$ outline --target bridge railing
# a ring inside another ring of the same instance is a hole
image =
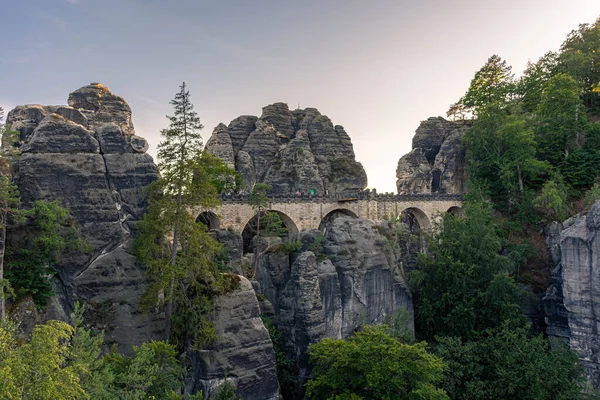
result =
[[[361,200],[390,201],[464,201],[464,195],[460,194],[442,194],[438,193],[430,194],[414,194],[378,193],[374,190],[367,189],[356,193],[329,195],[317,194],[313,195],[305,193],[291,194],[277,194],[267,195],[270,201],[276,203],[318,202],[349,202]],[[221,197],[222,203],[249,203],[250,195],[236,193],[228,194],[223,193]]]

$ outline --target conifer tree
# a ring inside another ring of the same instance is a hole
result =
[[[167,338],[182,341],[189,336],[194,346],[199,347],[215,339],[214,327],[205,317],[212,308],[211,296],[222,292],[227,286],[213,259],[220,250],[220,246],[209,234],[205,226],[196,222],[194,210],[218,206],[217,194],[221,191],[234,190],[239,177],[219,159],[203,152],[200,132],[202,126],[190,100],[190,95],[184,83],[170,104],[174,106],[174,115],[166,117],[170,120],[169,127],[161,131],[163,140],[158,147],[158,164],[162,177],[149,186],[149,202],[146,215],[139,227],[135,248],[137,256],[147,267],[148,287],[141,301],[142,307],[147,310],[157,305],[165,307],[166,320],[165,329]]]
[[[179,245],[179,237],[182,221],[182,210],[184,206],[184,197],[190,195],[186,191],[192,188],[193,169],[192,165],[196,160],[202,149],[202,144],[200,131],[203,127],[190,99],[190,94],[184,81],[178,92],[170,103],[174,108],[174,116],[167,116],[170,122],[169,127],[161,131],[163,141],[158,144],[158,165],[165,185],[164,190],[171,196],[175,196],[176,206],[173,222],[173,236],[170,260],[170,265],[176,265],[177,249]],[[170,320],[173,310],[174,277],[171,277],[168,290],[168,295],[166,307],[166,315],[167,321],[166,332],[168,338],[170,334]]]

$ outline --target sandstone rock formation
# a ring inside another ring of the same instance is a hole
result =
[[[51,302],[49,313],[65,316],[70,315],[74,301],[81,301],[87,304],[89,322],[95,323],[101,320],[108,343],[117,343],[122,351],[130,352],[132,346],[161,337],[163,325],[160,315],[140,313],[137,302],[144,289],[144,271],[131,253],[132,237],[136,222],[141,218],[146,205],[145,188],[159,176],[151,155],[145,154],[148,145],[144,139],[136,136],[131,120],[131,109],[125,101],[100,84],[90,84],[69,95],[69,106],[49,106],[31,105],[19,106],[8,114],[7,122],[11,128],[20,132],[22,154],[19,161],[17,180],[23,203],[27,205],[38,199],[58,200],[68,208],[77,223],[82,237],[92,248],[90,254],[72,254],[63,258],[54,283],[58,294]]]
[[[355,160],[355,156],[349,136],[341,126],[334,126],[328,117],[322,115],[314,108],[301,109],[290,111],[286,103],[275,103],[263,108],[263,112],[260,118],[252,116],[242,116],[235,119],[227,126],[220,124],[216,127],[206,147],[209,152],[222,158],[229,164],[233,164],[244,180],[244,192],[249,192],[255,183],[264,182],[272,185],[274,194],[292,194],[296,192],[308,193],[312,189],[318,195],[327,193],[331,195],[354,193],[367,187],[367,177],[362,165]]]
[[[261,292],[275,312],[274,322],[282,334],[286,351],[296,362],[302,383],[308,378],[310,371],[306,351],[309,345],[326,337],[346,338],[362,324],[373,324],[384,323],[387,317],[396,317],[399,311],[406,313],[408,326],[412,329],[413,323],[412,297],[408,289],[390,245],[386,238],[379,233],[371,221],[340,216],[330,223],[324,239],[317,240],[320,234],[317,230],[300,232],[300,240],[303,246],[299,253],[291,256],[284,252],[266,251],[258,266],[256,273]],[[277,249],[277,244],[271,244],[271,248]]]
[[[193,392],[201,389],[206,398],[210,398],[220,386],[227,380],[235,386],[237,394],[246,400],[279,400],[279,384],[277,380],[277,375],[274,352],[269,333],[260,319],[260,309],[252,285],[246,278],[240,277],[240,287],[232,293],[217,298],[214,302],[214,323],[218,338],[215,343],[194,355],[195,372],[189,389]]]
[[[396,173],[398,193],[437,193],[460,194],[466,191],[465,183],[464,152],[461,148],[461,139],[468,127],[465,123],[451,122],[440,117],[432,118],[421,123],[417,130],[412,143],[412,151],[402,157],[399,161]]]
[[[556,229],[551,229],[548,242],[551,246],[553,257],[559,257],[560,261],[552,275],[553,282],[544,299],[544,308],[548,325],[547,332],[549,336],[565,340],[580,355],[589,378],[596,386],[600,385],[600,344],[598,340],[598,328],[600,321],[600,263],[600,202],[597,202],[587,214],[575,216],[564,222],[556,247]]]

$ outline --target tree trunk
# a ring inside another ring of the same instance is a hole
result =
[[[179,242],[179,230],[182,201],[182,185],[180,184],[178,189],[177,206],[173,234],[173,238],[170,262],[168,263],[172,266],[174,266],[176,262],[178,242]],[[166,319],[165,330],[167,341],[170,337],[171,327],[171,317],[173,313],[174,278],[175,277],[171,277],[169,284],[165,314]]]
[[[518,177],[518,181],[520,192],[523,192],[524,188],[522,176],[519,165],[518,167],[517,165]]]

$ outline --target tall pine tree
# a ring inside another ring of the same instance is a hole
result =
[[[214,257],[219,251],[219,245],[208,233],[204,225],[197,223],[193,211],[201,207],[208,208],[218,205],[217,195],[220,190],[235,190],[236,174],[221,161],[203,152],[200,132],[202,126],[190,100],[189,92],[184,82],[175,97],[170,103],[174,108],[174,115],[166,117],[170,120],[169,127],[161,131],[163,140],[158,147],[158,164],[162,177],[150,186],[148,210],[141,224],[136,241],[136,252],[141,261],[148,267],[147,274],[149,286],[142,300],[142,306],[148,310],[164,297],[166,320],[165,329],[167,337],[182,340],[188,335],[197,347],[215,338],[213,327],[205,317],[212,307],[211,296],[224,290],[225,283],[214,262]]]
[[[163,141],[158,144],[158,166],[162,174],[165,184],[165,190],[169,194],[176,196],[176,206],[175,217],[173,221],[173,235],[170,264],[175,266],[177,255],[177,248],[179,244],[179,236],[182,220],[182,210],[184,203],[185,189],[191,187],[193,169],[191,165],[200,153],[202,146],[200,131],[203,127],[190,99],[190,95],[184,81],[178,92],[170,103],[174,108],[174,116],[167,116],[170,122],[169,127],[161,131]],[[169,285],[166,312],[167,323],[166,328],[167,338],[170,334],[170,319],[173,309],[174,278],[171,277]]]

